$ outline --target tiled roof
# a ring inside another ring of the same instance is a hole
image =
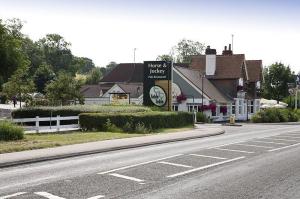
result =
[[[204,77],[203,80],[203,90],[206,95],[210,98],[215,100],[220,103],[227,103],[231,101],[232,101],[232,99],[228,97],[212,84],[208,79]],[[176,69],[186,78],[192,83],[200,90],[202,90],[202,80],[200,77],[202,72],[200,70],[184,68],[182,67],[173,67]]]
[[[83,96],[87,98],[91,98],[100,97],[101,89],[100,85],[85,85],[80,88],[80,92]]]
[[[249,78],[249,82],[254,82],[261,81],[262,79],[262,60],[246,60],[246,64]]]
[[[243,54],[235,54],[233,55],[216,55],[216,71],[214,76],[208,76],[209,79],[237,79],[241,77],[243,77],[243,65],[245,61],[245,55]],[[191,68],[200,70],[201,72],[205,72],[206,66],[206,59],[205,55],[201,55],[197,56],[193,56],[192,59]]]
[[[104,76],[100,82],[112,82],[116,83],[121,82],[143,82],[143,63],[125,63],[123,64],[119,64],[110,72],[105,76]]]

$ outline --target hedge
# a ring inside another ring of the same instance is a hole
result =
[[[151,109],[147,107],[139,106],[130,106],[124,105],[116,106],[110,105],[112,106],[100,105],[74,105],[73,106],[69,106],[47,107],[31,107],[19,109],[12,112],[12,117],[15,118],[33,118],[37,116],[42,117],[49,117],[51,116],[56,117],[57,115],[64,116],[75,116],[80,114],[81,113],[91,113],[89,112],[98,113],[130,113],[143,112],[147,112],[151,111]]]
[[[23,128],[16,125],[8,121],[0,121],[0,141],[6,141],[15,140],[19,140],[24,138],[24,132]]]
[[[152,111],[154,112],[134,113],[107,114],[99,113],[83,113],[79,115],[79,122],[82,129],[87,130],[93,130],[106,131],[106,124],[108,120],[114,125],[118,128],[122,129],[127,128],[128,124],[133,124],[136,128],[136,125],[144,125],[146,128],[151,129],[170,128],[174,128],[181,127],[193,124],[193,116],[191,113],[183,112],[164,112]]]
[[[252,122],[257,123],[269,123],[288,122],[296,122],[299,120],[299,116],[296,111],[291,110],[287,109],[280,109],[272,108],[270,109],[262,110],[257,113],[251,118]]]
[[[197,122],[202,122],[206,123],[210,122],[207,116],[202,112],[197,112],[196,114]]]

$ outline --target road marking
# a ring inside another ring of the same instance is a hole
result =
[[[256,152],[245,151],[243,150],[235,150],[231,149],[217,148],[213,148],[217,150],[230,151],[235,152],[246,153],[251,154]]]
[[[285,145],[287,145],[287,143],[280,143],[276,142],[262,141],[249,141],[252,142],[261,143],[272,144]]]
[[[0,199],[6,199],[21,195],[28,193],[26,192],[17,192],[17,193],[5,196],[1,196]]]
[[[287,136],[281,135],[276,135],[278,136],[273,136],[273,137],[286,138],[293,138],[300,139],[300,137]]]
[[[163,164],[175,166],[187,168],[194,168],[192,166],[180,164],[173,163],[169,162],[162,161],[157,163]]]
[[[271,140],[280,141],[286,141],[293,142],[297,142],[299,141],[291,140],[283,139],[269,138],[258,138],[261,139]]]
[[[197,168],[182,172],[175,174],[173,174],[166,177],[171,178],[172,178],[180,176],[194,172],[202,170],[213,167],[227,163],[239,160],[245,158],[243,155],[242,157],[238,157],[238,158],[231,159],[224,161],[212,164]]]
[[[269,152],[276,151],[288,148],[300,145],[300,143],[296,143],[298,144],[295,144],[283,147],[274,149],[268,150]]]
[[[115,173],[112,173],[110,174],[109,175],[121,178],[133,181],[138,182],[143,182],[145,181],[137,178],[132,177],[119,174]]]
[[[104,198],[106,196],[101,195],[97,195],[99,196],[96,196],[88,198],[89,199],[95,199]]]
[[[47,192],[35,192],[35,194],[42,196],[49,199],[66,199],[58,196],[56,196],[51,194]]]
[[[111,170],[103,172],[98,173],[96,173],[101,175],[106,174],[117,171],[130,168],[143,165],[151,163],[156,162],[163,160],[168,159],[175,157],[181,156],[184,154],[178,154],[176,155],[170,156],[163,158],[154,160],[141,163],[127,166]]]
[[[214,156],[203,155],[197,154],[190,154],[188,155],[199,157],[203,157],[216,159],[225,160],[229,158],[218,157]]]
[[[247,146],[261,148],[272,149],[275,147],[262,146],[258,145],[246,144],[234,144],[236,145],[243,146]]]

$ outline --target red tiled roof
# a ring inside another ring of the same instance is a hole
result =
[[[262,79],[262,60],[246,60],[246,66],[249,78],[249,82],[254,82],[261,81]]]
[[[235,54],[233,55],[216,55],[216,71],[214,76],[208,76],[209,79],[239,79],[237,78],[243,77],[243,65],[245,61],[245,55],[243,54]],[[196,56],[192,57],[192,59],[191,68],[200,70],[201,72],[205,72],[206,66],[206,59],[205,55],[198,55],[200,56]]]

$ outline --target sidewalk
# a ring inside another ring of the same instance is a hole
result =
[[[34,150],[18,152],[10,153],[0,154],[0,168],[1,168],[23,164],[59,159],[78,156],[98,153],[139,147],[152,145],[185,140],[219,135],[226,132],[220,128],[203,126],[198,125],[195,129],[187,131],[182,132],[162,134],[146,136],[130,138],[110,140],[94,142],[64,146],[52,148]]]

